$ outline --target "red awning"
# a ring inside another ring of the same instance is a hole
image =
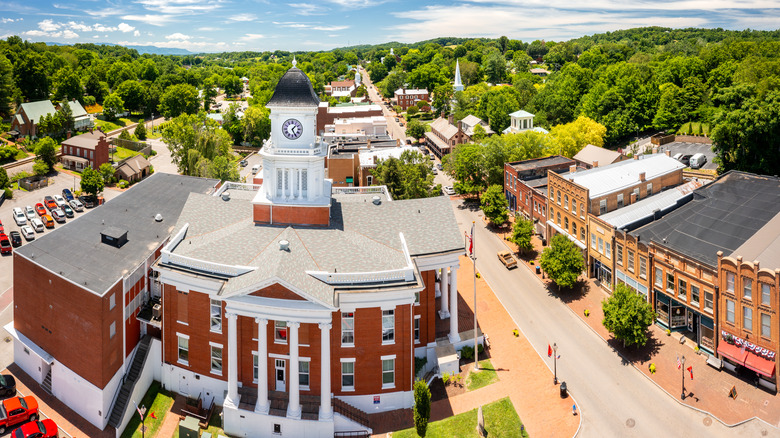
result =
[[[770,378],[772,378],[775,373],[775,362],[763,358],[757,355],[749,352],[744,365],[748,368]]]
[[[744,365],[748,353],[746,350],[742,350],[741,348],[723,341],[719,343],[717,350],[719,354],[723,355],[740,365]]]

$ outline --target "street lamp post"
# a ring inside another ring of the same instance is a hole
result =
[[[685,356],[682,356],[681,361],[681,378],[682,388],[681,399],[684,400],[686,396],[685,393],[684,383],[685,371],[685,366],[684,368],[685,360]]]
[[[553,349],[554,365],[554,385],[558,385],[557,372],[557,348],[558,348],[556,343],[554,343],[552,349]]]

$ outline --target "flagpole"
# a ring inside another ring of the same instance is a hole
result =
[[[477,306],[476,283],[476,263],[475,242],[474,244],[475,236],[475,221],[472,221],[472,232],[471,241],[472,249],[471,253],[473,265],[473,284],[474,306],[474,345],[475,343],[474,352],[475,358],[474,371],[479,371],[478,358],[478,342],[477,319]]]

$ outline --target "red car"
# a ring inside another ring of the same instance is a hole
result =
[[[0,404],[0,435],[4,434],[10,428],[18,424],[28,421],[34,421],[38,419],[38,404],[36,399],[30,395],[26,397],[12,397],[2,401]]]
[[[4,233],[4,227],[2,223],[2,221],[0,221],[0,233]]]
[[[8,236],[4,233],[0,232],[0,254],[11,253],[12,251],[12,245],[10,240]]]
[[[36,213],[40,216],[47,214],[47,211],[42,203],[36,203],[35,208]]]
[[[45,419],[41,421],[34,421],[26,423],[14,431],[13,436],[15,438],[57,438],[59,437],[57,425],[52,419]]]

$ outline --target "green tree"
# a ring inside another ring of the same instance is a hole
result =
[[[33,172],[37,175],[45,175],[50,171],[50,167],[46,163],[39,159],[35,161],[33,167]]]
[[[495,225],[500,225],[505,223],[508,219],[508,203],[503,190],[503,186],[497,185],[490,185],[481,198],[481,208],[488,220]]]
[[[254,147],[262,147],[263,141],[269,138],[271,129],[270,114],[268,108],[257,106],[250,106],[244,113],[243,117],[240,121],[244,141],[248,142]]]
[[[101,175],[97,170],[87,167],[82,173],[80,184],[81,191],[90,195],[95,196],[103,191],[104,185],[104,181]]]
[[[216,156],[210,163],[207,170],[209,178],[219,179],[222,181],[238,181],[239,177],[239,171],[235,161],[230,160],[227,156]]]
[[[607,299],[602,301],[602,307],[604,315],[603,326],[617,339],[623,341],[624,346],[645,346],[648,340],[647,329],[656,318],[651,304],[641,295],[635,292],[623,283],[617,283],[611,296]]]
[[[119,139],[126,140],[132,140],[131,136],[128,130],[126,129],[124,130],[122,130],[118,136]]]
[[[560,233],[552,237],[550,245],[544,249],[540,260],[540,264],[551,280],[555,282],[559,287],[569,288],[573,287],[582,271],[585,269],[583,254],[576,245],[565,236]]]
[[[75,124],[75,118],[74,120],[72,109],[68,100],[63,100],[57,113],[57,115],[62,123],[62,128],[68,131],[73,131]]]
[[[4,118],[10,115],[12,98],[16,92],[16,87],[13,80],[13,66],[9,60],[4,56],[0,54],[0,117]]]
[[[473,131],[471,138],[474,142],[480,142],[486,138],[487,136],[487,132],[481,124],[478,124],[474,126]]]
[[[414,406],[413,413],[415,428],[418,436],[422,437],[426,437],[427,428],[430,417],[431,403],[431,393],[425,381],[417,379],[414,384]]]
[[[165,123],[162,133],[162,139],[171,152],[172,160],[177,166],[179,173],[192,176],[208,176],[209,163],[218,156],[230,157],[232,153],[231,140],[230,135],[225,131],[214,121],[205,117],[204,112],[197,115],[183,114]]]
[[[147,139],[147,131],[145,126],[145,122],[144,120],[140,120],[137,125],[134,131],[134,135],[139,141],[143,141]]]
[[[41,161],[46,164],[49,168],[53,168],[54,165],[57,161],[57,156],[56,143],[53,139],[49,137],[45,137],[38,141],[36,147],[36,151],[37,159]]]
[[[55,89],[54,98],[56,100],[69,100],[76,99],[81,100],[83,93],[83,89],[78,75],[69,67],[65,67],[56,72],[53,79]]]
[[[415,119],[408,123],[406,131],[406,135],[414,138],[418,140],[424,137],[426,132],[425,127],[422,123]]]
[[[124,108],[128,111],[140,111],[143,109],[145,102],[145,97],[146,91],[143,85],[138,80],[128,80],[120,83],[116,90],[116,94],[122,99]]]
[[[487,187],[486,171],[483,160],[482,146],[474,144],[462,144],[455,148],[453,152],[449,154],[445,157],[445,167],[455,180],[454,189],[459,193],[471,195],[477,195]]]
[[[497,51],[494,50],[489,53],[484,62],[483,68],[484,68],[488,81],[494,84],[501,83],[506,75],[506,61],[503,55]]]
[[[533,249],[532,238],[534,234],[534,226],[532,220],[527,220],[517,216],[513,228],[511,239],[511,241],[517,245],[522,253],[524,253]]]
[[[10,181],[7,172],[5,168],[0,167],[0,190],[4,189],[9,186]]]
[[[203,89],[203,103],[204,109],[207,113],[209,111],[210,107],[215,101],[216,96],[218,94],[215,81],[213,78],[208,78],[204,80]]]
[[[234,144],[239,144],[243,142],[244,128],[241,120],[238,116],[239,107],[237,103],[233,103],[228,106],[227,110],[223,115],[222,129],[226,131],[232,138]]]
[[[115,168],[109,163],[104,163],[100,165],[98,170],[105,185],[110,185],[114,180]]]
[[[433,98],[431,103],[436,113],[449,113],[450,111],[451,102],[454,96],[454,91],[452,86],[448,83],[444,83],[435,87],[433,94]]]
[[[585,116],[580,116],[575,121],[565,124],[554,126],[550,131],[550,152],[562,155],[571,158],[587,145],[591,144],[596,146],[603,147],[606,134],[607,128],[595,121]]]
[[[413,105],[409,107],[408,106],[407,111],[406,111],[409,116],[413,116],[417,114],[419,112],[419,108],[415,105]]]
[[[243,84],[239,77],[232,75],[228,75],[223,78],[222,86],[225,92],[229,96],[236,95],[240,94],[243,90]]]
[[[399,158],[392,157],[378,162],[376,167],[372,172],[375,185],[386,185],[394,199],[412,199],[437,196],[441,193],[441,187],[433,183],[433,175],[427,158],[417,151],[409,150],[403,152]]]
[[[412,87],[431,90],[440,85],[448,84],[448,78],[443,73],[441,68],[433,64],[423,64],[411,71],[407,77],[407,79],[412,86]]]
[[[393,97],[396,90],[403,87],[406,81],[406,73],[399,68],[395,68],[390,72],[382,82],[380,89],[381,89],[384,97],[388,98]]]
[[[113,121],[117,119],[117,115],[125,112],[124,103],[120,96],[116,93],[112,93],[106,97],[103,103],[103,114],[107,120]]]
[[[200,104],[197,90],[192,85],[186,84],[177,84],[169,86],[160,98],[159,110],[162,115],[167,118],[173,118],[183,114],[194,114],[198,111]]]

